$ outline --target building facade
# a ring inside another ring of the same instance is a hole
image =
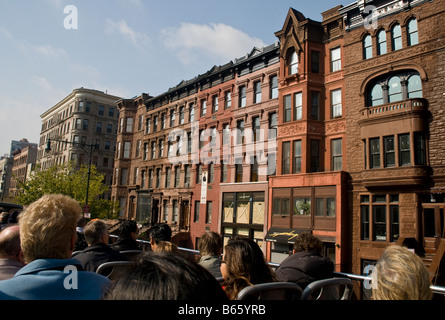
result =
[[[118,120],[119,115],[114,103],[121,98],[100,91],[83,88],[78,88],[54,106],[41,115],[42,125],[37,156],[37,164],[42,171],[54,165],[58,165],[73,161],[75,165],[88,165],[91,157],[91,163],[95,165],[100,173],[104,175],[105,184],[111,185],[113,172]],[[103,197],[110,198],[110,192]],[[47,150],[49,140],[51,150]]]
[[[195,248],[200,237],[206,230],[222,232],[225,238],[238,234],[253,236],[262,241],[266,229],[267,205],[267,165],[268,146],[261,139],[268,135],[270,117],[277,113],[278,103],[277,89],[278,63],[278,43],[262,48],[255,48],[245,56],[221,66],[215,66],[209,71],[190,80],[182,82],[175,87],[156,97],[144,95],[134,99],[122,99],[117,104],[120,114],[120,127],[118,136],[112,196],[122,206],[121,217],[129,219],[133,218],[142,223],[166,222],[173,227],[175,242]]]
[[[349,177],[348,208],[350,216],[351,258],[352,272],[361,273],[368,264],[373,264],[381,255],[385,247],[393,243],[407,244],[423,257],[434,275],[442,256],[434,256],[444,237],[444,157],[443,120],[445,57],[445,32],[442,27],[445,17],[445,1],[434,1],[405,0],[398,1],[358,1],[339,10],[345,21],[344,46],[345,61],[344,72],[346,117],[347,153]]]
[[[36,164],[37,154],[37,145],[31,145],[24,148],[18,150],[14,152],[13,162],[10,182],[9,193],[10,197],[15,197],[19,195],[21,191],[21,187],[20,183],[24,183],[28,179],[29,175],[34,169]]]

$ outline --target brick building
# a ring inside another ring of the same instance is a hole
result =
[[[350,236],[352,240],[351,261],[353,273],[361,273],[367,264],[373,264],[381,255],[385,247],[392,243],[407,244],[425,258],[426,263],[434,274],[443,254],[435,255],[436,249],[443,246],[444,228],[444,191],[445,183],[443,117],[445,62],[445,31],[442,27],[445,21],[445,1],[404,0],[400,1],[369,1],[366,6],[362,0],[340,9],[345,21],[344,46],[345,63],[344,70],[347,152],[349,178],[348,207],[351,219]]]

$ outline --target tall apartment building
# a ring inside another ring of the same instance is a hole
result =
[[[71,161],[78,165],[88,165],[91,149],[88,145],[96,145],[92,148],[91,161],[105,177],[105,182],[111,186],[112,179],[119,113],[115,106],[116,101],[122,98],[99,91],[83,88],[77,88],[54,106],[41,115],[42,125],[36,163],[44,170],[54,165],[62,164]],[[51,151],[46,150],[47,143],[51,139]],[[62,141],[67,141],[73,143],[66,143]],[[109,194],[104,197],[110,198]]]
[[[247,55],[221,66],[216,66],[204,74],[183,82],[156,97],[142,95],[134,99],[123,99],[116,104],[120,112],[120,126],[118,136],[112,197],[121,204],[123,218],[133,218],[144,223],[167,222],[173,227],[176,243],[195,247],[200,236],[207,230],[222,232],[226,239],[236,233],[252,236],[262,241],[266,230],[267,186],[267,175],[262,168],[267,168],[268,143],[259,146],[260,132],[263,128],[262,137],[268,134],[269,126],[278,108],[277,88],[278,64],[278,43],[262,48],[255,48]]]
[[[442,259],[442,254],[444,245],[445,179],[444,152],[445,148],[444,125],[445,32],[443,25],[445,18],[445,1],[404,0],[400,1],[372,1],[368,2],[358,1],[340,10],[345,22],[344,45],[345,64],[344,70],[347,152],[349,177],[348,208],[350,215],[350,236],[352,240],[351,261],[353,273],[361,273],[367,264],[373,264],[381,255],[385,247],[393,243],[406,244],[424,258],[434,276]]]
[[[14,152],[13,162],[11,176],[10,181],[9,194],[11,197],[15,197],[19,195],[21,190],[20,183],[24,183],[28,179],[29,175],[34,168],[36,164],[37,152],[37,145],[30,145],[30,146],[20,149]]]
[[[276,263],[288,256],[293,237],[299,232],[308,231],[323,240],[326,254],[335,262],[337,270],[341,270],[347,255],[346,224],[347,220],[345,172],[347,165],[345,157],[345,138],[346,131],[344,98],[345,94],[344,79],[343,17],[338,12],[339,6],[322,13],[323,18],[322,22],[312,21],[296,10],[290,8],[282,29],[274,34],[280,39],[279,108],[277,130],[277,173],[269,177],[269,219],[271,228],[266,239],[271,241],[270,259]]]

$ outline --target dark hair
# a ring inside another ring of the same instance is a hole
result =
[[[221,251],[223,243],[221,237],[218,233],[211,231],[203,234],[198,243],[198,251],[199,249],[201,255],[219,255]]]
[[[155,242],[157,244],[161,241],[171,241],[172,233],[172,231],[168,224],[163,223],[159,223],[152,226],[150,230],[150,236]]]
[[[124,220],[119,226],[119,238],[123,239],[127,239],[131,237],[131,232],[136,233],[138,229],[137,222],[133,220]]]
[[[239,238],[230,240],[224,248],[224,263],[226,263],[228,276],[223,283],[227,294],[232,299],[236,297],[240,290],[247,286],[262,283],[277,281],[275,274],[266,262],[263,252],[255,241],[247,238]]]
[[[296,252],[312,252],[316,254],[321,255],[323,249],[323,245],[322,241],[308,232],[303,232],[299,234],[298,234],[296,238],[295,239],[294,245],[293,247]]]
[[[227,297],[216,279],[205,269],[201,266],[177,254],[164,252],[160,253],[155,253],[148,251],[141,254],[131,265],[130,269],[120,278],[116,281],[108,292],[105,298],[107,300],[201,300],[216,301],[227,300]]]

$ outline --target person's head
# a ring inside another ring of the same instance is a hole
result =
[[[109,235],[108,232],[108,227],[106,223],[101,220],[93,220],[89,222],[88,222],[86,226],[85,225],[84,233],[86,242],[91,246],[92,245],[100,243],[104,243],[107,244]]]
[[[119,226],[119,238],[124,239],[132,239],[136,240],[139,232],[139,229],[136,221],[132,220],[124,220]]]
[[[250,239],[244,238],[246,239],[236,238],[238,239],[230,240],[224,248],[224,255],[221,264],[221,272],[224,279],[224,284],[229,297],[234,298],[241,289],[249,285],[275,281],[276,279],[273,272],[266,262],[263,253],[256,242]]]
[[[106,297],[107,300],[203,300],[214,301],[227,299],[226,295],[217,281],[208,271],[196,263],[189,260],[177,254],[171,253],[164,253],[144,252],[133,262],[129,270],[120,278],[116,281]]]
[[[23,257],[21,249],[20,238],[20,229],[18,225],[12,225],[7,227],[0,232],[0,258],[17,260],[23,263]]]
[[[380,259],[377,263],[372,273],[372,298],[375,300],[430,300],[432,297],[431,284],[429,280],[429,276],[428,271],[420,257],[406,248],[398,245],[390,245],[385,251]]]
[[[150,228],[150,242],[153,248],[154,247],[161,241],[171,241],[172,233],[172,231],[169,225],[164,223],[158,223],[160,224],[156,224]]]
[[[69,259],[72,253],[76,239],[76,225],[82,214],[82,209],[77,201],[65,195],[44,195],[40,199],[29,205],[25,211],[20,214],[19,221],[21,245],[26,264],[37,259]]]
[[[223,242],[221,237],[218,233],[211,231],[212,232],[207,232],[203,234],[198,243],[198,251],[199,249],[201,255],[219,256],[221,254]]]
[[[310,233],[308,232],[302,232],[295,237],[295,241],[293,247],[293,253],[300,252],[312,252],[318,255],[321,255],[323,249],[323,245],[322,241]]]

